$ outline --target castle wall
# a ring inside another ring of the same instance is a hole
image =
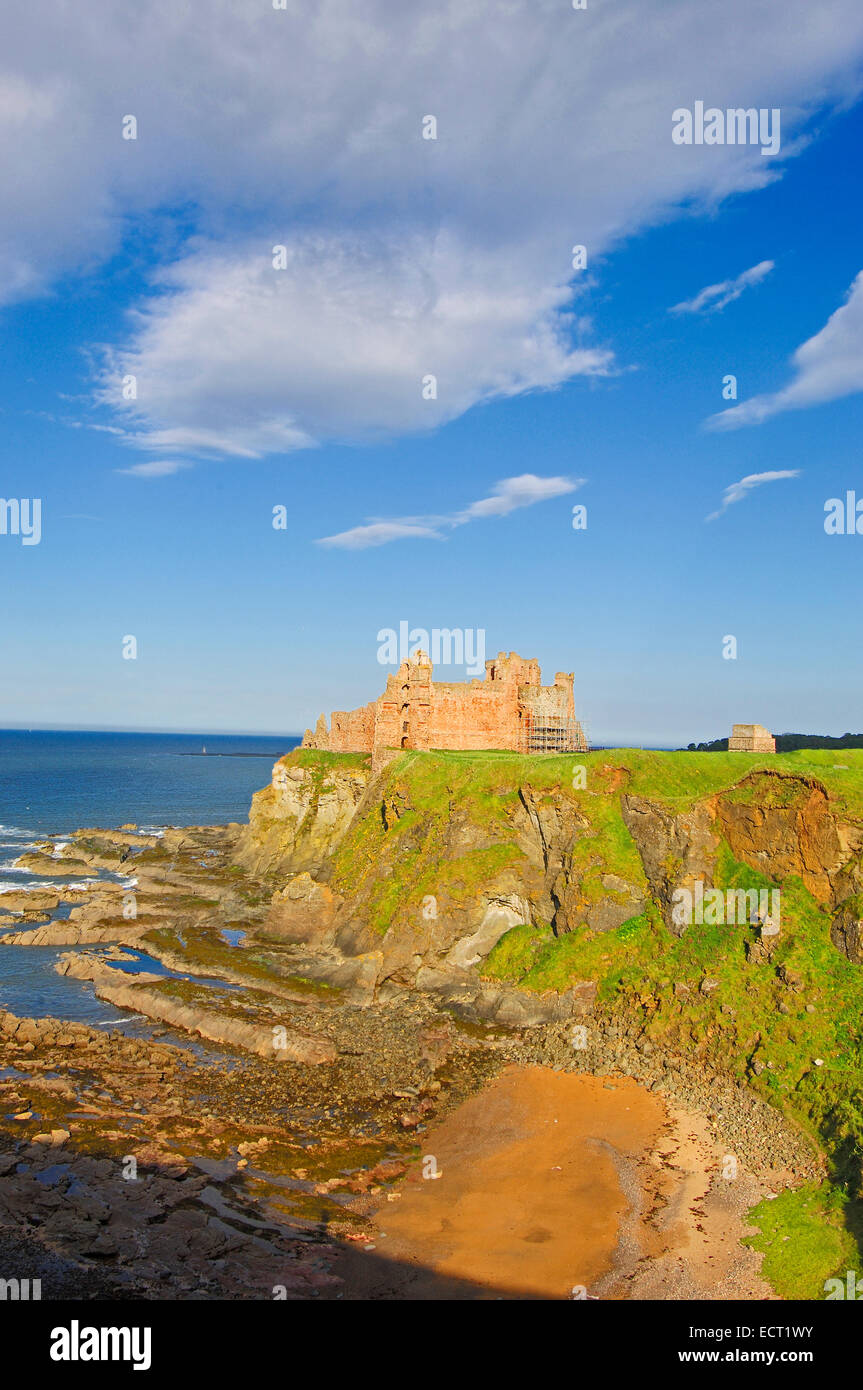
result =
[[[520,723],[518,701],[518,687],[514,684],[474,682],[467,684],[434,684],[428,735],[428,747],[444,749],[517,749]]]
[[[569,677],[569,685],[559,684],[552,686],[520,686],[518,692],[518,699],[520,704],[536,718],[557,718],[574,719],[574,701],[572,689],[572,677]],[[561,679],[558,675],[556,682]]]
[[[340,711],[332,713],[330,730],[327,740],[326,747],[332,752],[371,752],[374,745],[375,723],[375,705],[372,703],[351,711]]]
[[[322,748],[337,752],[371,752],[378,756],[385,749],[515,750],[527,751],[527,726],[532,720],[543,726],[568,721],[566,730],[554,731],[557,748],[584,746],[580,727],[574,721],[573,675],[557,672],[553,686],[542,686],[538,662],[502,652],[486,663],[486,679],[467,682],[433,682],[431,663],[422,652],[402,664],[397,673],[388,674],[385,691],[374,702],[352,711],[334,711],[329,732],[322,715],[313,734],[308,730],[302,746]],[[535,748],[551,747],[540,742],[530,745]]]

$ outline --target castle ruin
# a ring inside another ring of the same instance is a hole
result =
[[[556,673],[553,686],[542,686],[539,662],[503,652],[485,663],[485,678],[464,682],[434,682],[432,663],[425,652],[417,651],[401,664],[396,674],[388,674],[385,691],[373,702],[349,712],[333,711],[329,730],[322,714],[313,733],[307,729],[301,746],[339,752],[370,752],[378,763],[385,750],[507,750],[524,753],[587,751],[587,742],[574,710],[573,673]]]
[[[775,753],[776,749],[775,739],[766,728],[758,724],[735,724],[728,742],[728,751],[742,751],[766,753]]]

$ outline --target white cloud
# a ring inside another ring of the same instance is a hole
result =
[[[472,504],[453,519],[456,525],[476,518],[492,516],[503,516],[515,509],[570,493],[587,481],[583,479],[571,480],[561,476],[544,478],[533,474],[526,474],[504,480],[495,485],[491,496]]]
[[[139,310],[131,344],[109,355],[99,397],[127,419],[127,442],[145,450],[174,449],[251,458],[308,447],[321,440],[364,440],[436,427],[481,401],[552,386],[575,375],[603,375],[612,369],[608,351],[570,345],[565,289],[546,290],[496,253],[472,264],[472,253],[445,235],[374,241],[336,234],[304,237],[291,243],[286,269],[273,269],[271,240],[245,246],[233,254],[204,250],[164,274],[160,293]],[[137,379],[137,400],[123,402],[122,379],[131,374]],[[432,374],[436,379],[436,399],[425,399],[422,382]]]
[[[791,360],[796,374],[791,383],[779,392],[760,395],[708,418],[707,427],[716,430],[728,430],[759,423],[786,410],[799,409],[828,402],[863,390],[863,270],[855,279],[843,305],[835,311],[823,328],[795,351]]]
[[[185,451],[252,458],[334,438],[365,438],[435,425],[481,402],[614,369],[606,345],[572,338],[571,246],[587,245],[591,272],[617,242],[686,208],[688,212],[777,178],[813,111],[852,99],[863,41],[860,0],[787,0],[777,25],[775,0],[729,0],[722,6],[663,0],[661,22],[645,22],[642,0],[575,11],[562,0],[438,0],[432,8],[390,0],[290,0],[284,12],[261,0],[208,0],[206,9],[157,0],[131,8],[117,0],[89,0],[86,21],[74,5],[20,6],[6,19],[0,65],[0,157],[11,196],[0,209],[0,300],[49,289],[63,273],[95,270],[134,231],[133,247],[155,247],[168,272],[156,279],[113,360],[141,370],[136,412],[111,397],[131,444],[152,453]],[[711,103],[782,108],[781,160],[762,160],[758,146],[679,147],[671,141],[671,111],[692,99],[694,77]],[[278,285],[266,262],[273,244],[286,244],[292,258]],[[416,373],[440,375],[438,402],[420,402]],[[438,140],[421,140],[421,119],[431,112],[438,120]],[[138,118],[138,140],[120,138],[126,114]]]
[[[165,459],[160,459],[133,465],[127,468],[113,470],[119,473],[133,476],[149,478],[168,476],[191,466],[190,462]]]
[[[375,547],[400,539],[443,539],[442,533],[433,526],[412,523],[406,521],[382,521],[355,527],[347,531],[318,540],[318,544],[345,549],[363,549]]]
[[[719,518],[729,506],[744,499],[751,490],[770,482],[799,476],[801,470],[778,470],[748,475],[725,489],[720,509],[706,517],[708,522]]]
[[[560,476],[543,478],[533,474],[525,474],[497,482],[490,496],[448,516],[409,517],[386,521],[377,521],[319,540],[317,544],[346,549],[365,549],[385,544],[393,540],[407,538],[423,538],[444,539],[443,528],[451,529],[480,518],[505,516],[514,510],[571,493],[584,484],[585,479],[568,479]]]
[[[694,297],[671,307],[668,312],[675,314],[692,313],[706,313],[720,311],[728,304],[738,299],[745,289],[760,282],[773,270],[775,263],[771,260],[765,260],[745,271],[733,279],[726,280],[704,288]]]

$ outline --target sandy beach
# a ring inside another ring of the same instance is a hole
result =
[[[514,1065],[428,1132],[421,1161],[375,1216],[367,1247],[390,1257],[385,1271],[376,1260],[363,1275],[364,1252],[347,1256],[350,1283],[358,1297],[428,1298],[461,1296],[547,1299],[712,1298],[720,1280],[726,1298],[770,1298],[771,1291],[758,1274],[760,1259],[739,1244],[746,1231],[743,1213],[764,1188],[742,1171],[732,1184],[720,1177],[721,1154],[701,1117],[676,1109],[628,1078],[609,1079]]]

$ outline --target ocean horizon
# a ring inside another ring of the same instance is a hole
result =
[[[246,819],[252,794],[269,781],[271,763],[300,744],[300,736],[181,734],[80,730],[6,730],[0,730],[0,838],[29,839],[43,835],[64,835],[83,827],[116,828],[125,823],[147,826],[219,824]]]

